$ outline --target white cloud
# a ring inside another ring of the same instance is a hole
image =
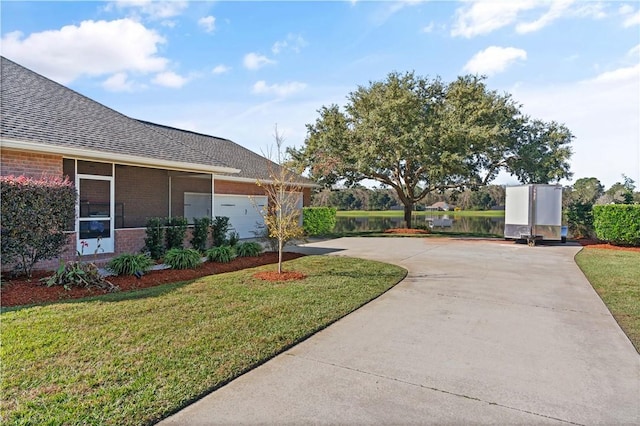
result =
[[[277,62],[270,59],[263,55],[257,54],[252,52],[245,55],[243,61],[244,66],[248,69],[252,70],[256,70],[270,64],[274,64]]]
[[[303,90],[308,86],[304,83],[298,82],[289,82],[282,84],[275,84],[269,85],[264,81],[261,80],[255,83],[252,90],[253,94],[271,94],[275,95],[279,97],[285,97],[293,94]]]
[[[579,3],[575,0],[556,0],[552,1],[540,0],[494,1],[475,0],[467,3],[457,9],[455,15],[455,21],[452,27],[451,35],[469,38],[490,33],[501,28],[515,24],[515,31],[521,34],[537,31],[561,18],[570,17],[600,19],[606,16],[604,4],[597,2],[589,2]],[[522,15],[527,14],[539,14],[538,18],[525,21]]]
[[[633,13],[634,9],[630,4],[623,4],[623,6],[622,4],[618,10],[618,13],[622,15]]]
[[[116,92],[132,92],[134,89],[133,82],[128,79],[128,74],[124,72],[120,72],[113,75],[104,81],[102,85],[106,90]]]
[[[158,74],[152,79],[152,83],[162,86],[170,88],[180,88],[186,84],[189,79],[185,77],[179,75],[171,71],[167,71]]]
[[[465,4],[456,11],[454,23],[451,32],[451,36],[459,36],[470,38],[478,35],[487,34],[493,31],[511,24],[517,19],[519,13],[533,8],[537,6],[537,2],[533,0],[526,0],[522,1],[494,2],[477,1]]]
[[[163,71],[168,64],[168,60],[157,55],[159,45],[166,40],[154,31],[146,28],[140,23],[127,18],[111,21],[82,21],[79,26],[71,25],[65,26],[60,29],[33,33],[26,37],[20,32],[7,33],[1,40],[3,55],[65,85],[84,75],[95,76],[124,72],[150,73]]]
[[[184,9],[188,7],[188,1],[164,1],[142,0],[119,0],[109,4],[106,10],[110,10],[114,7],[120,10],[129,10],[135,13],[138,12],[147,16],[152,19],[166,19],[180,15]]]
[[[431,33],[435,27],[435,24],[432,22],[431,21],[428,25],[423,27],[421,31],[424,33]]]
[[[640,11],[635,12],[637,13],[632,14],[626,18],[623,22],[623,27],[627,28],[636,25],[640,25]]]
[[[490,76],[503,71],[510,65],[519,60],[527,60],[527,53],[525,50],[511,47],[506,47],[490,46],[474,55],[463,68],[464,71],[474,74],[481,74]]]
[[[635,59],[640,59],[637,57],[640,57],[640,43],[632,48],[627,52],[627,56],[628,56]]]
[[[524,23],[519,23],[516,27],[516,31],[522,34],[537,31],[541,29],[550,23],[559,18],[563,15],[573,2],[573,0],[567,0],[561,1],[557,0],[552,2],[548,11],[535,21]]]
[[[572,167],[575,179],[593,176],[598,178],[607,187],[620,180],[620,175],[623,173],[640,182],[640,103],[637,98],[640,91],[640,64],[630,67],[625,67],[600,74],[590,79],[561,85],[545,86],[530,86],[522,85],[510,91],[518,102],[523,103],[523,112],[546,121],[553,120],[563,123],[574,133]]]
[[[304,38],[298,34],[294,34],[290,33],[284,40],[278,41],[275,42],[271,49],[274,54],[278,54],[285,50],[290,50],[296,53],[299,53],[301,49],[307,46],[308,44]]]
[[[635,79],[640,82],[640,64],[635,65],[635,66],[619,68],[611,71],[604,72],[600,74],[591,80],[586,82],[605,83],[614,83],[627,81]],[[638,49],[640,46],[637,46],[633,49]]]
[[[205,31],[206,32],[210,33],[214,31],[215,29],[215,17],[213,16],[205,16],[207,17],[203,17],[198,20],[198,25],[202,27]]]
[[[421,4],[427,0],[398,0],[394,1],[380,1],[381,7],[377,8],[370,18],[376,26],[380,26],[387,22],[391,17],[405,8],[415,6]]]
[[[229,72],[231,69],[232,68],[225,65],[221,64],[213,68],[212,73],[215,74],[223,74]]]

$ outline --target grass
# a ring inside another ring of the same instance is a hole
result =
[[[413,217],[432,216],[438,216],[445,215],[463,217],[504,217],[504,210],[490,210],[488,211],[417,211],[413,212]],[[337,217],[403,217],[405,213],[401,210],[373,211],[356,210],[351,211],[337,211]]]
[[[576,257],[576,262],[609,309],[638,352],[640,351],[640,253],[636,252],[601,249],[583,249]]]
[[[469,238],[503,238],[503,235],[497,234],[477,232],[464,232],[438,231],[430,230],[428,234],[409,234],[387,233],[377,230],[373,231],[357,231],[333,232],[322,236],[325,238],[356,237],[375,237],[398,238]]]
[[[256,271],[273,269],[273,265],[203,278],[189,283],[177,283],[130,293],[113,294],[72,302],[7,310],[1,316],[2,324],[1,419],[2,424],[100,424],[135,425],[152,423],[172,413],[323,328],[389,289],[405,276],[405,269],[383,263],[331,256],[309,256],[285,263],[286,269],[303,272],[308,277],[302,281],[273,283],[256,280],[252,276]]]

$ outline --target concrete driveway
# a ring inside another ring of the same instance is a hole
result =
[[[566,245],[530,247],[505,242],[399,238],[344,238],[305,245],[301,251],[375,259],[401,265],[410,270],[407,278],[389,292],[302,343],[234,381],[162,422],[166,425],[223,424],[613,424],[640,424],[640,357],[572,259],[581,247]]]

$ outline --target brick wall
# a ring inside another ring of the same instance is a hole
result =
[[[19,176],[22,175],[33,178],[50,177],[62,177],[63,173],[62,166],[62,156],[29,152],[25,151],[2,149],[0,152],[0,174],[4,176],[11,175]]]
[[[236,182],[219,180],[215,179],[215,194],[253,195],[265,195],[265,191],[254,183]]]

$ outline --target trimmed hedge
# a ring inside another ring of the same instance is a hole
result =
[[[619,245],[625,245],[640,246],[640,205],[637,204],[633,205],[613,204],[611,205],[598,205],[593,207],[594,225],[597,238]]]
[[[64,232],[75,217],[76,190],[68,179],[52,178],[35,179],[24,177],[5,176],[0,178],[1,217],[2,221],[0,230],[1,240],[2,263],[16,262],[16,269],[30,277],[34,266],[39,261],[58,257],[67,243],[68,237]]]
[[[305,207],[303,210],[303,227],[306,234],[310,236],[327,234],[333,231],[336,223],[336,209],[332,207]]]

